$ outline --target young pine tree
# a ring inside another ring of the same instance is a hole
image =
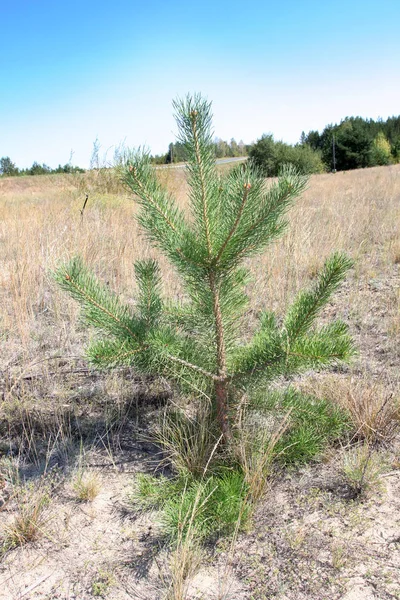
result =
[[[157,263],[153,260],[138,261],[135,266],[138,294],[134,311],[125,305],[92,275],[78,258],[56,270],[56,277],[61,286],[81,304],[84,320],[98,330],[100,336],[87,350],[89,360],[98,368],[129,364],[142,373],[162,375],[177,383],[179,388],[212,398],[215,420],[226,444],[233,439],[232,408],[239,395],[255,386],[265,385],[281,375],[293,375],[306,369],[324,366],[348,359],[354,350],[345,323],[337,321],[319,328],[314,326],[315,319],[340,283],[351,263],[345,255],[335,253],[327,260],[312,289],[299,294],[281,323],[267,310],[261,315],[257,329],[249,341],[244,342],[246,306],[248,301],[245,291],[247,272],[243,265],[247,258],[262,253],[271,242],[281,235],[286,225],[285,214],[295,199],[305,188],[307,180],[290,167],[284,169],[276,182],[267,185],[261,173],[250,163],[223,176],[216,169],[213,140],[211,105],[198,94],[174,103],[180,141],[185,147],[189,159],[186,169],[190,190],[188,202],[189,215],[179,209],[174,199],[159,182],[149,156],[145,151],[129,153],[120,169],[122,179],[131,190],[140,208],[138,220],[151,243],[166,255],[182,281],[186,294],[185,302],[162,299],[160,292],[161,279]]]

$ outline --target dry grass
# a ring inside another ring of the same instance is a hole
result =
[[[78,470],[78,471],[73,478],[72,485],[76,498],[82,502],[92,502],[97,497],[100,492],[101,486],[101,482],[100,478],[96,472],[90,471]]]
[[[198,477],[203,474],[216,441],[211,424],[211,418],[209,405],[201,404],[189,415],[182,407],[176,406],[172,410],[168,409],[163,412],[161,420],[156,427],[152,437],[164,452],[165,461],[172,465],[177,473],[184,475],[191,474]]]
[[[22,546],[28,543],[38,541],[45,533],[45,529],[49,519],[49,507],[50,497],[47,490],[46,490],[29,486],[24,488],[22,486],[16,496],[16,502],[19,504],[17,510],[11,521],[6,524],[4,529],[3,548],[6,549]]]
[[[400,423],[400,398],[379,381],[374,381],[367,377],[362,379],[353,377],[340,377],[332,375],[328,375],[323,377],[311,379],[300,387],[320,398],[326,398],[339,405],[349,414],[354,428],[353,439],[360,439],[370,443],[388,442],[394,437]]]
[[[360,446],[349,449],[342,454],[340,469],[344,480],[359,494],[374,490],[381,484],[380,477],[387,467],[383,456],[374,451],[368,443],[365,443]]]
[[[237,451],[238,459],[244,474],[245,480],[249,488],[249,501],[255,506],[263,496],[269,483],[269,478],[271,474],[273,461],[276,457],[275,447],[287,429],[290,413],[285,416],[280,423],[276,423],[272,431],[262,430],[260,435],[259,430],[248,425],[244,410],[238,421],[238,446]]]
[[[3,309],[0,316],[0,339],[2,343],[2,356],[0,360],[0,390],[5,395],[0,415],[9,431],[28,452],[34,451],[33,439],[39,436],[61,440],[67,445],[74,415],[73,403],[90,405],[97,392],[81,388],[80,374],[70,377],[67,371],[85,369],[81,359],[88,332],[79,324],[77,305],[54,286],[50,273],[58,261],[79,253],[102,279],[130,302],[135,292],[133,261],[146,256],[158,256],[163,274],[164,291],[169,296],[180,296],[182,292],[177,278],[165,259],[150,248],[134,220],[135,204],[121,188],[111,171],[94,171],[87,174],[0,179],[0,301]],[[400,237],[400,165],[351,172],[313,176],[307,191],[291,212],[288,232],[259,259],[251,263],[252,280],[248,287],[251,302],[247,326],[252,327],[253,315],[266,308],[282,313],[298,289],[309,283],[327,256],[334,250],[343,249],[355,259],[355,267],[341,291],[327,310],[329,317],[338,316],[349,322],[361,351],[356,374],[357,381],[364,379],[362,372],[367,368],[382,380],[382,390],[369,383],[356,383],[341,395],[363,436],[385,435],[396,409],[389,402],[374,423],[381,401],[392,393],[395,400],[400,383],[398,341],[400,334],[400,299],[398,250]],[[186,201],[187,188],[184,169],[163,169],[157,173],[184,208]],[[101,397],[114,402],[125,392],[117,374],[102,380]],[[87,191],[89,198],[83,217],[79,214]]]
[[[79,214],[84,198],[82,190],[85,186],[81,176],[5,179],[0,181],[0,244],[2,256],[0,275],[1,302],[4,308],[0,325],[0,336],[7,341],[6,361],[14,364],[19,360],[26,365],[51,352],[76,355],[81,333],[76,322],[77,310],[75,304],[60,293],[51,282],[50,271],[59,260],[79,253],[113,289],[130,298],[135,288],[132,264],[137,258],[155,254],[141,234],[133,218],[135,211],[134,203],[125,195],[98,191],[91,181],[86,182],[90,193],[83,220]],[[299,287],[305,284],[313,277],[327,255],[335,249],[344,249],[356,260],[355,277],[364,283],[398,262],[398,241],[400,237],[400,166],[313,177],[309,189],[292,212],[290,226],[284,238],[270,249],[253,267],[253,279],[249,292],[253,300],[252,308],[257,311],[266,305],[275,310],[281,311]],[[181,205],[185,204],[186,188],[183,170],[162,170],[160,174]],[[159,257],[163,271],[165,291],[172,296],[180,293],[179,283],[164,259]],[[387,298],[387,308],[393,319],[392,328],[398,323],[399,298]],[[361,286],[352,286],[350,299],[353,312],[363,308],[357,295]]]
[[[169,560],[169,580],[164,582],[164,586],[166,590],[166,600],[187,600],[189,592],[190,581],[196,573],[200,566],[201,562],[201,551],[190,532],[188,538],[179,540],[177,546],[171,553]]]

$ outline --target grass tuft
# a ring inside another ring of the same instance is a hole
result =
[[[277,446],[288,427],[290,412],[271,430],[264,428],[260,422],[255,425],[247,417],[245,409],[240,417],[238,422],[237,451],[239,462],[249,489],[249,500],[253,503],[258,502],[264,494],[270,476],[273,470],[273,464],[277,456]]]
[[[11,522],[5,525],[5,533],[3,541],[3,548],[8,549],[13,548],[37,541],[44,535],[46,525],[49,519],[49,513],[48,509],[50,501],[50,497],[47,490],[36,489],[30,486],[26,488],[22,488],[17,495],[18,508],[16,513]]]
[[[79,470],[76,474],[72,482],[72,486],[76,496],[79,501],[84,502],[92,502],[98,495],[100,491],[101,487],[101,481],[97,473],[90,471],[85,471]]]
[[[353,437],[359,440],[364,440],[370,444],[390,442],[398,431],[400,423],[400,398],[389,392],[387,388],[375,381],[368,381],[352,378],[325,377],[319,382],[315,382],[310,386],[318,397],[324,397],[343,409],[348,414],[354,430]]]
[[[165,411],[155,433],[155,441],[162,449],[165,455],[165,459],[174,469],[178,473],[184,476],[189,474],[195,477],[201,476],[208,465],[209,459],[212,454],[216,441],[213,431],[212,417],[208,406],[201,403],[191,415],[187,414],[183,409],[176,407],[172,410]]]
[[[344,453],[340,467],[341,473],[346,483],[352,487],[358,495],[371,491],[375,488],[379,487],[380,483],[380,477],[385,470],[387,465],[385,460],[380,453],[374,452],[372,447],[367,442],[362,445],[351,449]]]

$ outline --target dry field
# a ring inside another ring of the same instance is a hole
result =
[[[52,598],[62,599],[195,598],[318,600],[362,600],[400,598],[400,457],[396,440],[381,446],[375,482],[362,501],[352,502],[332,483],[345,453],[339,447],[320,464],[294,471],[274,482],[254,517],[253,529],[237,536],[234,548],[224,540],[204,550],[202,562],[184,595],[171,592],[172,556],[157,532],[157,519],[132,513],[126,499],[135,472],[152,468],[155,450],[145,437],[150,422],[171,392],[164,382],[144,380],[125,370],[106,375],[89,371],[82,355],[89,332],[79,323],[77,306],[54,286],[50,272],[59,260],[80,254],[111,287],[127,299],[134,295],[134,260],[153,254],[134,221],[135,204],[106,171],[81,175],[0,179],[0,392],[2,399],[0,418],[0,485],[4,486],[0,518],[2,540],[8,540],[15,531],[16,517],[29,525],[23,544],[5,545],[0,566],[0,598],[6,600]],[[284,237],[252,265],[253,279],[248,291],[252,301],[248,318],[266,306],[280,314],[299,288],[309,283],[332,250],[345,250],[354,260],[354,268],[324,315],[337,315],[349,323],[360,353],[351,366],[322,375],[310,373],[298,385],[353,409],[365,429],[368,410],[374,416],[383,404],[388,411],[400,396],[400,165],[358,171],[313,176],[309,188],[290,214],[290,225]],[[186,199],[185,171],[165,169],[159,172],[184,207]],[[181,295],[180,285],[166,261],[160,258],[166,295]],[[80,214],[86,192],[90,195],[84,214]]]

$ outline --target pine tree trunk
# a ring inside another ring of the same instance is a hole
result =
[[[217,418],[224,443],[227,444],[232,441],[232,434],[230,425],[229,421],[228,410],[228,390],[226,381],[216,381],[215,384],[216,408],[217,412]]]
[[[232,435],[229,421],[228,408],[228,388],[226,378],[226,354],[222,316],[221,311],[219,297],[219,290],[216,283],[215,272],[210,272],[210,286],[214,300],[214,309],[217,355],[218,376],[220,379],[215,382],[215,393],[217,417],[224,443],[228,444],[232,439]]]

